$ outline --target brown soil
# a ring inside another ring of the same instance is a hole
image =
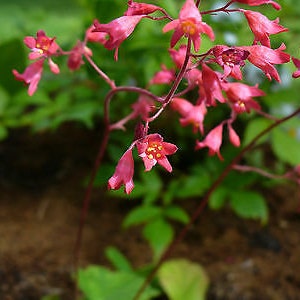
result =
[[[22,132],[14,132],[7,141],[0,144],[0,265],[0,300],[36,300],[47,294],[57,294],[64,300],[73,300],[72,259],[82,202],[85,191],[82,183],[92,166],[97,150],[99,138],[97,134],[72,126],[60,130],[54,134],[44,134],[32,136]],[[297,211],[299,206],[299,191],[293,186],[283,186],[266,192],[270,209],[270,223],[263,228],[258,222],[240,219],[230,211],[224,210],[216,212],[206,210],[187,235],[185,239],[176,249],[172,256],[184,257],[201,264],[205,267],[211,282],[207,299],[250,300],[300,300],[300,215]],[[105,247],[112,245],[117,247],[130,259],[134,266],[141,266],[151,261],[151,252],[141,236],[138,227],[124,231],[119,228],[122,220],[133,204],[125,200],[109,199],[103,190],[95,189],[93,193],[91,207],[84,230],[84,239],[79,263],[83,266],[90,264],[109,264],[103,255]],[[187,200],[186,208],[190,213],[195,209],[198,200]]]

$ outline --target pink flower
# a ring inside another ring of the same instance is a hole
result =
[[[49,57],[57,54],[59,49],[59,45],[55,42],[55,38],[48,38],[43,30],[39,30],[36,35],[36,38],[29,36],[25,37],[24,40],[25,45],[33,51],[29,54],[29,59],[32,59],[31,60],[43,57]]]
[[[92,51],[87,47],[80,41],[78,41],[71,51],[71,52],[68,58],[67,64],[70,70],[74,71],[80,68],[80,66],[84,63],[82,57],[84,54],[90,56],[92,56]]]
[[[122,42],[132,33],[136,26],[145,15],[135,15],[133,16],[123,16],[116,19],[107,24],[101,24],[95,19],[93,32],[105,32],[109,35],[109,39],[104,42],[104,47],[110,50],[115,49],[114,57],[116,61],[118,58],[118,50]]]
[[[293,78],[297,78],[300,77],[300,60],[294,57],[292,57],[292,60],[294,64],[298,70],[294,72],[293,72],[292,76]]]
[[[185,45],[180,45],[179,49],[178,50],[172,49],[174,48],[169,49],[169,53],[174,63],[179,70],[182,66],[184,62],[186,54],[187,48],[187,46]],[[191,64],[188,64],[188,68],[189,66]]]
[[[233,128],[230,122],[228,122],[228,127],[229,139],[232,144],[236,147],[239,147],[240,145],[240,139],[238,135]]]
[[[174,29],[175,30],[172,36],[171,41],[171,47],[172,49],[182,36],[190,37],[194,46],[195,51],[199,50],[201,42],[200,34],[203,33],[207,34],[211,40],[214,40],[214,33],[211,27],[204,22],[202,22],[202,18],[200,13],[198,9],[195,4],[194,0],[186,0],[186,1],[179,13],[179,19],[176,19],[165,25],[162,32],[167,32]]]
[[[233,47],[229,47],[224,45],[218,45],[212,48],[212,50],[213,54],[215,57],[217,63],[222,67],[223,67],[224,73],[223,79],[229,76],[231,76],[235,78],[235,79],[240,80],[242,79],[242,74],[240,68],[244,66],[245,65],[245,61],[249,55],[249,51],[244,50]]]
[[[17,80],[22,81],[29,86],[28,89],[28,93],[31,97],[33,95],[37,88],[37,87],[42,75],[44,59],[41,59],[34,62],[28,66],[25,70],[23,74],[18,73],[16,70],[12,70],[14,75]]]
[[[157,72],[154,76],[150,81],[150,84],[171,84],[175,79],[175,74],[174,70],[168,69],[167,69],[165,65],[163,65],[161,66],[162,70]]]
[[[143,94],[141,94],[138,99],[134,104],[133,102],[132,108],[134,113],[134,117],[136,116],[140,116],[145,122],[149,116],[149,113],[155,110],[155,105],[154,101],[150,98]]]
[[[276,34],[281,32],[288,31],[288,29],[279,24],[279,18],[278,18],[273,21],[269,20],[267,17],[262,14],[261,13],[248,10],[245,10],[241,9],[247,19],[249,26],[255,37],[254,42],[255,45],[258,42],[262,43],[261,44],[270,48],[270,46],[271,48],[269,35],[272,34]]]
[[[206,98],[206,104],[209,106],[216,106],[215,99],[224,104],[225,100],[222,93],[222,89],[220,80],[218,74],[207,66],[208,65],[204,64],[202,66],[202,80]]]
[[[125,16],[142,15],[147,15],[152,13],[156,11],[163,11],[163,9],[155,5],[150,4],[142,3],[135,2],[131,0],[129,0],[128,3],[128,8],[126,12],[124,14]]]
[[[186,126],[192,123],[194,132],[195,132],[199,129],[202,134],[203,134],[204,130],[203,125],[204,118],[207,111],[207,110],[205,105],[203,101],[200,105],[194,105],[188,101],[184,99],[180,98],[173,98],[171,103],[171,107],[175,110],[179,112],[182,117],[180,120],[180,122],[182,126]]]
[[[132,149],[128,149],[123,155],[120,159],[116,167],[115,172],[108,182],[108,188],[111,189],[119,189],[124,183],[124,190],[126,194],[130,194],[134,187],[133,179],[134,171],[134,161],[132,155]]]
[[[259,110],[261,109],[259,104],[251,98],[256,97],[264,96],[266,94],[256,86],[249,86],[245,84],[238,82],[228,82],[230,83],[225,83],[223,84],[223,88],[229,100],[233,105],[232,107],[235,112],[237,113],[250,112],[250,109]]]
[[[286,63],[290,61],[290,55],[282,51],[287,47],[282,43],[280,47],[274,50],[268,47],[259,45],[248,46],[238,47],[242,49],[249,51],[250,55],[248,56],[248,60],[263,71],[268,79],[274,78],[277,82],[282,82],[276,69],[273,65],[276,64],[281,64]]]
[[[208,147],[209,149],[209,155],[211,156],[217,154],[220,160],[223,160],[223,158],[220,153],[220,149],[222,142],[222,135],[223,129],[223,125],[222,123],[210,131],[202,142],[197,141],[196,146],[196,150],[199,149],[203,149],[201,148]]]
[[[88,42],[94,42],[99,43],[103,45],[104,45],[107,40],[106,37],[107,37],[107,33],[105,32],[94,32],[95,27],[96,26],[92,25],[86,30],[86,38]]]
[[[231,2],[236,2],[246,4],[250,6],[259,6],[265,4],[271,4],[276,10],[280,10],[281,8],[281,7],[277,2],[270,0],[234,0]]]
[[[163,137],[158,134],[150,134],[143,139],[137,143],[137,147],[139,155],[143,160],[145,168],[145,171],[150,171],[157,163],[164,167],[167,171],[172,172],[172,167],[168,160],[166,156],[173,154],[178,150],[177,146],[171,143],[163,142]]]

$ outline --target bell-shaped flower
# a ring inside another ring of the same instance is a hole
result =
[[[123,184],[124,186],[124,190],[126,194],[130,194],[134,187],[133,179],[134,171],[134,161],[132,155],[132,149],[128,149],[123,155],[120,159],[116,167],[115,172],[112,177],[108,180],[108,188],[111,189],[119,189]]]
[[[90,42],[99,43],[103,45],[104,45],[107,40],[107,33],[105,32],[96,32],[94,31],[95,27],[96,26],[92,25],[86,30],[85,36],[86,34],[86,41]]]
[[[258,41],[259,42],[263,45],[270,48],[271,47],[270,40],[269,36],[272,34],[277,34],[286,31],[288,31],[288,29],[279,24],[279,18],[278,18],[274,20],[270,20],[264,15],[258,12],[253,11],[249,10],[245,10],[241,9],[241,10],[244,14],[248,22],[249,26],[255,37],[254,42],[255,45]]]
[[[195,148],[196,150],[201,149],[205,147],[208,147],[209,149],[209,155],[211,156],[217,154],[220,160],[223,160],[223,158],[221,154],[220,153],[220,149],[222,142],[223,124],[221,123],[207,134],[205,138],[202,142],[198,141],[196,142],[196,146]]]
[[[249,86],[245,84],[238,82],[229,82],[227,83],[223,83],[223,88],[232,106],[232,109],[237,113],[250,112],[251,109],[257,110],[261,109],[260,105],[254,99],[253,101],[253,97],[258,97],[263,96],[266,94],[256,86]]]
[[[183,117],[179,119],[182,126],[186,126],[190,124],[193,126],[193,130],[195,134],[199,129],[202,134],[204,133],[203,123],[207,110],[204,102],[202,102],[198,105],[194,105],[185,99],[181,98],[173,98],[171,104],[171,108],[179,112],[179,114]]]
[[[106,49],[111,50],[115,49],[114,57],[116,61],[118,58],[118,50],[121,44],[134,30],[136,26],[145,15],[135,15],[133,16],[123,16],[116,19],[107,24],[102,24],[97,20],[94,21],[94,27],[93,32],[104,32],[108,34],[109,38],[105,40],[103,44]]]
[[[55,55],[57,55],[59,50],[60,49],[58,45],[55,41],[55,38],[51,38],[47,36],[43,30],[39,30],[36,35],[36,38],[29,36],[25,37],[24,40],[25,45],[32,51],[29,55],[29,59],[31,59],[31,60],[43,57],[49,57]]]
[[[238,47],[242,49],[249,51],[248,60],[263,71],[268,79],[271,80],[273,77],[276,81],[281,82],[280,76],[279,76],[278,72],[274,66],[274,64],[281,64],[286,63],[290,61],[290,55],[282,51],[287,47],[282,43],[280,47],[276,49],[272,49],[268,47],[260,45],[246,46]]]
[[[150,113],[154,111],[155,109],[155,104],[153,100],[149,97],[143,94],[141,94],[136,102],[132,104],[133,114],[133,118],[140,116],[142,120],[146,121],[148,118]]]
[[[162,8],[155,5],[144,3],[140,3],[130,0],[128,2],[128,8],[126,12],[124,14],[125,16],[142,15],[147,15],[152,13],[156,11],[163,11],[163,9]]]
[[[179,70],[182,66],[184,62],[187,50],[187,46],[185,45],[180,45],[178,49],[179,50],[173,49],[174,48],[169,49],[169,53],[174,63]],[[190,67],[190,60],[189,58],[189,62],[187,67]]]
[[[249,5],[250,6],[259,6],[265,4],[271,4],[276,10],[280,10],[281,8],[281,7],[276,1],[270,0],[233,0],[230,2],[236,2]]]
[[[223,78],[230,76],[234,77],[235,79],[240,80],[242,79],[242,73],[240,68],[244,66],[245,65],[245,61],[249,55],[249,51],[244,50],[233,47],[229,47],[224,45],[218,45],[212,48],[212,52],[215,57],[215,61],[223,68],[224,72]]]
[[[84,55],[92,56],[92,50],[87,47],[80,41],[78,41],[71,51],[68,58],[67,64],[70,70],[74,71],[80,68],[80,66],[84,63],[82,57]]]
[[[292,57],[292,60],[295,66],[298,70],[294,72],[293,72],[292,76],[293,78],[297,78],[300,77],[300,59],[298,59],[294,57]]]
[[[203,64],[202,67],[202,80],[206,98],[206,105],[209,106],[215,106],[216,104],[215,99],[222,103],[226,102],[224,97],[223,97],[221,84],[220,79],[217,73],[211,69],[205,64]]]
[[[162,65],[161,68],[161,70],[156,73],[150,81],[150,83],[151,85],[156,84],[171,84],[175,79],[175,74],[174,70],[170,69],[166,69],[168,68],[164,65]]]
[[[34,62],[28,66],[22,74],[18,73],[16,70],[13,70],[13,74],[17,80],[22,81],[27,85],[28,85],[28,93],[31,97],[32,96],[36,90],[39,82],[41,78],[43,70],[43,67],[44,59],[41,59]]]
[[[170,163],[167,158],[167,155],[172,155],[178,150],[177,146],[171,143],[164,142],[162,136],[158,134],[150,134],[145,137],[138,142],[137,143],[138,154],[143,160],[145,168],[145,171],[150,171],[157,163],[164,167],[168,172],[172,172],[172,167]]]
[[[211,40],[214,40],[214,33],[211,27],[204,22],[202,22],[202,18],[200,12],[195,4],[194,0],[186,0],[186,1],[179,13],[179,18],[172,21],[166,24],[163,29],[163,32],[167,32],[171,30],[175,30],[172,36],[170,45],[172,49],[182,36],[189,37],[192,41],[196,52],[199,50],[201,42],[201,33],[207,34]]]
[[[234,147],[239,147],[241,143],[240,140],[239,136],[238,135],[234,129],[233,128],[230,121],[229,123],[228,121],[228,127],[229,139],[232,145],[236,146]]]

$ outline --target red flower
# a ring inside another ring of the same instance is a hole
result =
[[[282,43],[280,47],[274,50],[268,47],[259,45],[248,46],[238,47],[242,49],[249,51],[250,55],[248,56],[248,60],[263,71],[269,80],[272,78],[279,82],[281,82],[279,75],[276,69],[273,65],[276,64],[281,64],[286,63],[290,61],[290,55],[282,51],[287,47]]]
[[[132,155],[132,150],[128,149],[123,155],[120,159],[116,167],[115,172],[108,182],[108,188],[111,189],[119,189],[124,183],[124,191],[129,195],[134,187],[133,178],[132,180],[134,173],[134,161]]]
[[[174,70],[168,69],[167,69],[165,65],[162,65],[162,70],[157,72],[154,76],[150,81],[150,84],[171,84],[175,79],[175,74]]]
[[[180,120],[181,125],[184,126],[191,124],[193,125],[194,132],[195,132],[199,129],[202,134],[204,133],[203,124],[204,118],[207,111],[205,104],[202,101],[200,105],[194,105],[188,101],[184,99],[180,98],[173,98],[171,103],[171,107],[175,110],[179,112],[182,117]]]
[[[222,136],[223,128],[223,124],[221,124],[219,125],[210,131],[202,142],[197,141],[196,146],[196,150],[199,149],[203,149],[201,148],[208,147],[209,149],[209,155],[211,156],[217,154],[219,158],[219,159],[223,160],[223,158],[220,153],[220,149],[222,142]]]
[[[142,15],[147,15],[159,10],[159,11],[163,11],[163,9],[155,5],[150,4],[142,3],[135,2],[131,0],[129,0],[128,3],[128,8],[126,12],[124,14],[125,16]]]
[[[31,97],[32,96],[36,90],[41,77],[43,71],[43,67],[44,59],[41,59],[34,62],[28,66],[25,70],[23,74],[18,73],[16,70],[12,70],[14,75],[17,80],[25,82],[25,84],[29,85],[28,89],[28,93]]]
[[[300,77],[300,60],[294,57],[292,57],[292,60],[294,64],[298,70],[294,72],[293,72],[292,76],[293,78],[297,78]]]
[[[92,56],[92,51],[87,47],[80,41],[78,41],[71,51],[71,52],[68,58],[67,64],[70,70],[74,71],[80,68],[80,66],[84,63],[82,59],[82,56],[85,54],[89,56]]]
[[[249,26],[255,37],[254,42],[255,45],[258,42],[262,43],[261,44],[270,48],[270,46],[271,48],[269,35],[272,34],[276,34],[281,32],[288,31],[288,29],[279,24],[279,18],[278,18],[273,21],[269,20],[267,17],[262,14],[261,13],[248,10],[245,10],[241,9],[247,19]]]
[[[212,51],[218,64],[223,67],[224,72],[224,76],[223,77],[225,78],[231,75],[233,77],[238,80],[242,80],[242,74],[240,68],[244,66],[245,64],[244,60],[245,61],[249,55],[249,51],[244,50],[233,47],[229,47],[224,45],[218,45],[214,47],[213,46]]]
[[[209,106],[216,106],[215,99],[224,104],[225,100],[222,93],[221,83],[218,74],[207,66],[208,65],[204,64],[202,66],[202,80],[206,98],[206,104]]]
[[[260,106],[257,102],[252,99],[252,97],[256,97],[263,96],[266,94],[256,86],[249,86],[245,84],[238,82],[231,82],[229,83],[225,83],[223,84],[223,88],[229,100],[233,105],[233,110],[238,113],[249,112],[250,112],[250,109],[261,110]]]
[[[201,42],[200,34],[203,33],[207,34],[211,40],[214,40],[214,33],[211,27],[204,22],[202,22],[202,18],[200,13],[198,9],[195,4],[194,0],[186,0],[186,1],[179,13],[179,19],[174,20],[164,26],[163,32],[167,32],[171,30],[175,29],[171,39],[171,48],[173,48],[178,41],[182,36],[186,36],[192,39],[195,51],[199,50]]]
[[[145,168],[145,171],[150,171],[157,163],[164,167],[167,171],[172,172],[172,167],[168,160],[166,156],[173,154],[178,150],[177,146],[171,143],[163,142],[163,137],[158,134],[151,134],[146,136],[143,140],[137,143],[137,147],[139,155],[143,160]]]
[[[123,16],[116,19],[107,24],[100,24],[98,20],[95,19],[93,32],[105,32],[109,35],[109,39],[105,40],[104,44],[105,48],[110,50],[115,49],[115,53],[114,57],[116,61],[118,58],[118,49],[121,43],[132,33],[136,26],[139,22],[145,15],[135,15],[133,16]]]
[[[29,59],[33,60],[42,57],[49,57],[57,54],[59,47],[57,43],[55,42],[55,38],[51,38],[47,37],[44,31],[40,30],[36,33],[36,38],[29,36],[25,37],[24,40],[25,45],[33,51],[29,54]]]
[[[231,2],[237,2],[249,5],[250,6],[259,6],[263,4],[271,4],[276,10],[280,10],[281,8],[281,7],[277,2],[270,0],[234,0]]]

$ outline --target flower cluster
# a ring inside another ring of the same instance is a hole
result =
[[[210,155],[216,155],[222,160],[221,149],[224,127],[227,127],[229,141],[236,147],[240,146],[239,134],[233,129],[233,124],[240,114],[262,110],[258,98],[265,95],[256,83],[253,87],[243,83],[243,67],[247,64],[252,64],[261,70],[269,80],[282,81],[275,65],[288,63],[292,57],[285,52],[286,48],[284,42],[277,48],[273,49],[270,36],[289,30],[278,23],[280,19],[270,20],[259,12],[237,7],[240,3],[249,7],[270,4],[278,11],[281,7],[275,0],[232,0],[219,9],[201,12],[200,1],[185,0],[177,18],[173,18],[160,6],[129,0],[127,9],[123,15],[105,24],[96,19],[86,31],[83,41],[78,41],[71,51],[63,51],[57,44],[54,38],[50,38],[41,30],[37,32],[36,38],[28,37],[24,39],[25,45],[32,51],[28,58],[35,61],[27,67],[23,74],[13,70],[15,77],[29,85],[28,92],[30,96],[35,92],[42,75],[44,63],[47,59],[51,72],[59,74],[59,67],[53,62],[52,57],[64,55],[68,56],[67,64],[70,70],[74,71],[80,68],[85,58],[111,88],[111,92],[104,101],[107,108],[112,95],[120,91],[135,92],[139,94],[138,100],[131,106],[132,112],[126,117],[111,125],[106,114],[106,119],[109,130],[122,129],[129,120],[137,120],[138,124],[134,140],[118,162],[115,172],[108,182],[109,189],[119,189],[123,184],[128,195],[133,189],[134,162],[132,150],[136,148],[139,156],[143,161],[146,171],[150,171],[157,163],[169,172],[172,172],[172,166],[166,157],[178,151],[176,145],[162,141],[163,137],[157,133],[148,133],[150,123],[156,119],[168,105],[180,115],[179,121],[182,126],[192,125],[194,134],[200,134],[201,138],[195,138],[195,150],[207,147]],[[163,33],[171,32],[169,55],[175,66],[169,70],[164,64],[150,81],[149,85],[161,84],[170,85],[170,92],[166,95],[157,96],[144,89],[135,87],[119,88],[92,60],[93,53],[87,45],[89,43],[99,44],[109,50],[114,50],[114,58],[117,62],[120,45],[130,36],[141,21],[146,18],[157,22],[166,21],[161,28]],[[215,36],[213,28],[204,21],[205,15],[219,13],[239,13],[245,18],[253,35],[253,39],[250,45],[215,45],[204,53],[200,53],[203,34],[214,42]],[[229,117],[209,129],[205,128],[205,119],[208,112],[218,105],[226,106],[229,112]],[[293,56],[292,60],[298,70],[293,73],[293,77],[300,77],[300,60]],[[187,95],[192,90],[196,90],[197,100],[191,101]],[[186,89],[177,92],[180,81],[186,81]],[[234,4],[234,8],[229,8]]]

